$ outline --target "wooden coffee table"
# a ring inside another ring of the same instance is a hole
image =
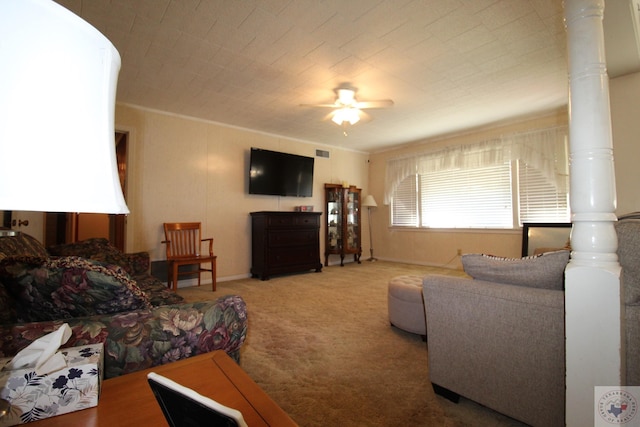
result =
[[[250,427],[263,426],[298,426],[224,351],[215,351],[172,363],[106,380],[103,382],[98,406],[91,408],[30,423],[29,426],[59,426],[63,427],[76,426],[90,427],[95,426],[164,426],[168,425],[156,400],[147,382],[147,373],[153,371],[232,408],[239,410]]]

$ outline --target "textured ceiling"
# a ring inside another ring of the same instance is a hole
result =
[[[567,104],[567,66],[562,1],[556,0],[105,0],[59,0],[61,4],[90,22],[111,40],[123,57],[116,101],[308,141],[368,152],[493,122],[561,107]],[[392,98],[396,105],[387,109],[367,110],[371,118],[347,129],[348,137],[336,124],[324,119],[329,110],[300,107],[301,104],[334,102],[333,88],[346,82],[358,87],[358,101]]]

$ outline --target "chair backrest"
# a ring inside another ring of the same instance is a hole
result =
[[[201,236],[201,222],[190,222],[188,223],[164,223],[164,229],[167,254],[167,259],[192,257],[200,254]]]

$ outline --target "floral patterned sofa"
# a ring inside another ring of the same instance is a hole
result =
[[[34,340],[56,329],[63,323],[68,323],[74,333],[63,347],[69,347],[103,342],[105,349],[105,378],[110,378],[222,348],[239,363],[239,350],[245,339],[247,327],[246,306],[241,296],[229,295],[209,301],[185,303],[182,297],[168,290],[162,282],[149,274],[150,263],[148,253],[124,254],[104,239],[90,239],[82,242],[52,247],[47,251],[35,238],[23,233],[0,237],[0,357],[11,357]]]

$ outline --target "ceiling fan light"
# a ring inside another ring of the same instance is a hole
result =
[[[345,122],[349,122],[352,126],[360,120],[359,114],[359,110],[354,108],[342,108],[335,111],[333,115],[332,120],[335,124],[341,125]]]
[[[359,110],[352,108],[351,108],[346,111],[346,115],[345,119],[352,125],[356,124],[360,119],[359,114]]]

